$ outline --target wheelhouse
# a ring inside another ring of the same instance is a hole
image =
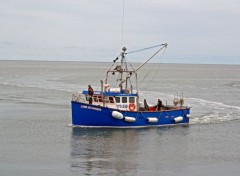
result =
[[[137,95],[136,93],[134,94],[129,93],[129,94],[124,93],[108,92],[94,91],[94,93],[92,97],[93,102],[92,100],[93,105],[96,105],[109,107],[116,108],[120,110],[125,110],[136,111],[137,109]],[[85,95],[85,98],[87,102],[89,99],[88,91],[84,90],[82,94]]]

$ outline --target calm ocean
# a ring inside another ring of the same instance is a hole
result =
[[[140,95],[152,104],[156,103],[158,98],[162,99],[164,104],[171,104],[175,94],[183,95],[185,99],[185,104],[192,107],[191,111],[192,117],[188,126],[181,126],[135,129],[103,129],[73,128],[68,126],[71,122],[71,113],[70,100],[73,92],[80,92],[90,84],[96,91],[100,86],[100,79],[104,79],[106,71],[112,63],[68,62],[13,61],[0,61],[0,176],[28,176],[105,175],[117,175],[121,176],[130,175],[138,175],[143,176],[147,175],[192,176],[212,175],[223,176],[229,175],[238,176],[240,171],[240,65],[208,65],[174,64],[149,64],[144,67],[139,74],[140,80]]]

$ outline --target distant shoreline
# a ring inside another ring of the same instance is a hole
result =
[[[32,62],[51,63],[49,62],[54,63],[52,62],[61,63],[100,63],[102,64],[107,63],[111,63],[113,62],[109,62],[103,61],[105,62],[93,61],[67,61],[57,60],[59,61],[55,60],[53,61],[47,60],[0,60],[0,62],[30,62],[28,63]],[[216,63],[218,64],[212,63],[167,63],[163,62],[165,63],[154,62],[150,62],[147,64],[162,64],[166,65],[164,64],[175,65],[173,64],[182,65],[224,65],[235,66],[239,66],[240,64],[235,64],[229,63],[231,64],[221,63]],[[130,63],[136,64],[140,64],[143,62],[132,62]]]

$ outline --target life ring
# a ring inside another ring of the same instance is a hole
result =
[[[130,103],[128,107],[130,111],[134,111],[136,108],[135,104],[134,103]]]

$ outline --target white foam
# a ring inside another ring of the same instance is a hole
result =
[[[73,127],[73,125],[72,124],[68,124],[67,127]]]
[[[240,119],[240,107],[238,106],[227,105],[221,102],[210,101],[201,99],[193,98],[188,98],[188,101],[192,101],[193,107],[198,108],[197,110],[201,112],[198,113],[205,113],[202,115],[200,114],[195,117],[191,118],[190,123],[190,124],[205,123],[212,123],[228,121],[236,120]]]
[[[203,105],[208,105],[206,104],[211,105],[217,105],[218,107],[231,108],[238,110],[240,110],[240,107],[238,106],[227,105],[223,103],[219,102],[210,101],[201,99],[193,98],[188,98],[188,100],[193,100],[197,102],[199,102]]]

